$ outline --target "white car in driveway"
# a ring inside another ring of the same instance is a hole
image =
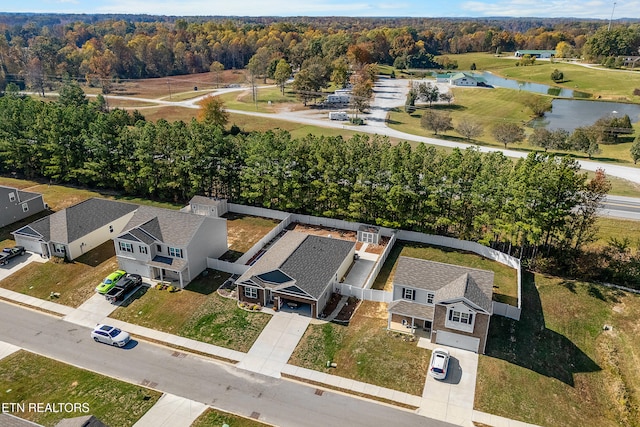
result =
[[[91,337],[97,342],[101,342],[107,344],[119,347],[124,347],[130,340],[130,335],[126,332],[112,326],[107,325],[103,324],[98,324],[91,333]]]
[[[429,369],[429,374],[436,379],[442,380],[446,378],[450,356],[448,350],[441,348],[435,348],[432,353]]]

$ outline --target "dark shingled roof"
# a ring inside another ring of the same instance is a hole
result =
[[[278,269],[295,280],[298,287],[316,299],[320,297],[340,266],[355,246],[355,242],[338,239],[316,236],[293,231],[289,231],[278,240],[251,268],[238,279],[238,283],[251,279],[265,286],[269,284],[259,279],[261,275]]]
[[[123,230],[150,244],[154,241],[149,237],[152,236],[159,241],[167,244],[179,246],[187,246],[203,222],[211,219],[206,217],[199,215],[167,209],[147,206],[140,206]]]
[[[42,427],[42,425],[23,419],[8,413],[0,413],[0,427]]]
[[[404,300],[398,300],[391,302],[388,306],[388,310],[390,313],[394,313],[427,320],[433,320],[434,312],[434,307]]]
[[[137,209],[139,205],[111,200],[96,198],[91,198],[36,221],[27,226],[42,235],[44,241],[52,241],[60,243],[70,243],[112,222]]]
[[[402,256],[399,259],[394,279],[394,285],[427,290],[434,292],[436,302],[464,297],[488,312],[492,311],[492,294],[494,272]]]

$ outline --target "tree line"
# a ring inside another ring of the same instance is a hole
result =
[[[183,18],[121,16],[93,17],[74,16],[66,17],[31,15],[11,15],[9,19],[0,19],[0,89],[11,82],[41,91],[65,77],[85,80],[107,92],[115,79],[133,79],[205,72],[220,65],[225,69],[244,69],[254,57],[255,71],[274,73],[278,62],[283,59],[295,70],[302,68],[305,61],[320,57],[335,70],[351,49],[367,60],[359,62],[423,68],[455,68],[455,63],[435,56],[450,53],[511,51],[517,49],[555,49],[560,46],[562,56],[581,55],[599,57],[636,51],[640,42],[637,25],[620,25],[609,33],[600,29],[606,23],[595,20],[476,19],[340,18]],[[612,45],[609,38],[624,32]]]

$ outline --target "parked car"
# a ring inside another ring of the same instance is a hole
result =
[[[124,270],[117,270],[109,275],[95,288],[96,292],[103,294],[107,293],[108,291],[114,287],[118,280],[127,274]]]
[[[16,246],[9,248],[4,248],[0,253],[0,265],[4,265],[8,264],[9,260],[17,256],[25,255],[25,248],[21,246]]]
[[[98,324],[94,329],[91,334],[91,336],[95,341],[119,347],[123,347],[130,341],[130,337],[129,333],[123,331],[115,327],[104,324]]]
[[[126,295],[135,289],[142,284],[142,279],[140,275],[134,274],[127,274],[127,275],[119,279],[113,288],[108,291],[105,295],[106,300],[112,303],[115,303],[119,301],[123,301]]]
[[[450,356],[448,350],[441,348],[436,348],[432,353],[429,369],[429,374],[436,379],[442,380],[446,378]]]

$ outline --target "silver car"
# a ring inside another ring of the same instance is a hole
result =
[[[446,378],[450,356],[448,350],[441,348],[435,348],[432,353],[429,369],[429,374],[436,379],[442,380]]]
[[[91,337],[97,342],[101,342],[107,344],[119,347],[124,347],[130,340],[130,336],[128,333],[121,330],[115,327],[104,324],[98,324],[91,333]]]

